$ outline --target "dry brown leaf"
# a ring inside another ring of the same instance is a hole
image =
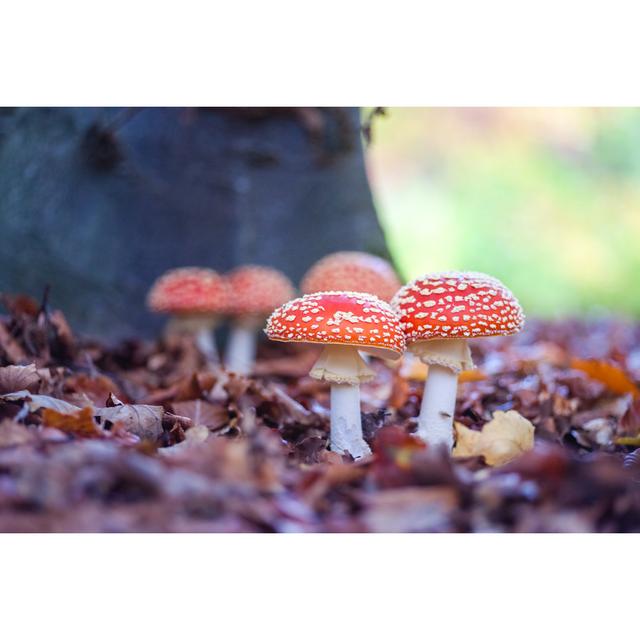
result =
[[[91,402],[97,406],[103,406],[111,395],[121,393],[113,381],[107,377],[102,375],[96,375],[92,376],[82,373],[68,378],[65,382],[65,395],[75,394],[87,396]]]
[[[219,404],[214,404],[200,400],[189,400],[185,401],[172,403],[174,413],[189,418],[192,422],[194,426],[203,425],[216,429],[220,428],[229,422],[229,411],[223,406]]]
[[[0,367],[0,393],[7,393],[24,390],[35,391],[38,389],[41,379],[39,375],[35,364],[33,363],[25,366],[13,365],[4,367]]]
[[[611,391],[618,394],[630,393],[637,397],[640,393],[640,390],[628,376],[625,371],[618,366],[602,360],[584,360],[575,358],[571,360],[572,368],[582,371],[592,378],[602,383]]]
[[[92,408],[87,406],[73,414],[63,413],[58,412],[52,409],[44,409],[42,416],[43,422],[46,426],[55,428],[66,433],[86,437],[100,437],[103,435],[102,431],[98,428],[93,419],[93,412]]]
[[[117,405],[117,406],[101,408],[95,410],[95,415],[104,421],[108,421],[112,423],[122,423],[126,430],[138,436],[142,439],[156,440],[161,437],[163,432],[162,425],[162,419],[164,414],[164,410],[162,406],[149,405]]]
[[[33,394],[25,390],[16,392],[2,395],[0,399],[8,401],[18,401],[23,400],[31,412],[35,412],[42,408],[47,409],[51,409],[60,413],[71,414],[76,412],[81,408],[75,405],[60,399],[45,395]]]
[[[211,433],[207,427],[201,425],[192,427],[185,432],[185,440],[182,442],[169,447],[158,449],[158,453],[165,456],[170,456],[179,455],[190,449],[198,446],[210,438]]]
[[[452,453],[453,457],[465,457],[482,456],[487,464],[491,466],[502,466],[526,451],[533,448],[534,442],[534,425],[516,411],[511,410],[506,412],[500,411],[495,412],[491,421],[485,424],[482,431],[475,431],[459,423],[455,423],[456,437],[456,445]]]

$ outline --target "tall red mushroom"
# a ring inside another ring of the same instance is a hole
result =
[[[401,284],[391,264],[380,257],[363,252],[345,251],[331,254],[321,259],[312,266],[305,275],[301,283],[301,290],[303,294],[313,293],[323,291],[355,291],[374,295],[383,300],[389,302]]]
[[[171,314],[171,319],[167,327],[167,332],[193,335],[197,346],[209,362],[217,362],[218,358],[216,344],[212,334],[217,320],[228,309],[228,287],[225,279],[214,270],[194,267],[182,267],[167,272],[157,279],[150,289],[147,299],[147,305],[154,312]]]
[[[458,376],[461,371],[472,368],[473,364],[467,340],[473,338],[515,334],[522,329],[524,318],[522,308],[512,293],[496,278],[481,273],[469,272],[446,272],[425,275],[403,286],[394,297],[392,304],[400,318],[409,349],[429,366],[418,424],[418,435],[429,444],[436,445],[445,444],[450,450],[453,444],[453,424]]]
[[[257,333],[273,310],[295,296],[295,290],[290,280],[278,270],[264,266],[246,265],[233,270],[227,277],[230,300],[228,311],[232,323],[226,356],[226,364],[229,370],[246,375],[252,371],[255,359]]]
[[[265,331],[270,339],[279,341],[313,343],[324,345],[320,356],[310,373],[311,377],[329,382],[331,386],[331,425],[330,442],[332,450],[341,453],[348,453],[354,458],[359,458],[371,452],[362,435],[359,384],[372,379],[375,375],[359,354],[359,350],[378,357],[397,359],[404,353],[405,339],[397,317],[388,304],[372,295],[353,292],[322,292],[307,295],[289,302],[276,310],[268,319]]]

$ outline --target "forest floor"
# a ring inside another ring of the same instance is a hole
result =
[[[307,375],[318,351],[266,343],[261,346],[255,374],[247,379],[206,365],[190,341],[178,338],[149,342],[130,340],[108,347],[74,336],[60,311],[43,308],[25,297],[3,300],[9,314],[0,318],[0,531],[27,532],[97,531],[106,532],[600,532],[640,531],[640,325],[617,319],[529,322],[524,332],[515,338],[478,339],[471,347],[478,369],[460,379],[456,416],[458,435],[479,432],[501,411],[520,425],[530,421],[535,428],[534,444],[497,443],[505,456],[476,455],[451,458],[444,451],[430,450],[413,436],[425,372],[410,360],[396,368],[375,360],[376,380],[362,387],[363,425],[374,455],[356,463],[328,451],[328,387]]]

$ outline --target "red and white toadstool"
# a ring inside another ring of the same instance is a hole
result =
[[[228,286],[226,280],[214,270],[206,268],[182,267],[167,272],[157,279],[150,289],[147,299],[147,305],[154,312],[171,314],[171,319],[167,327],[167,332],[193,335],[197,346],[209,362],[217,362],[218,358],[216,345],[212,333],[217,319],[228,309]]]
[[[274,341],[316,343],[324,346],[320,356],[310,373],[312,377],[329,382],[331,386],[331,428],[330,439],[331,449],[339,453],[348,453],[355,459],[369,454],[370,450],[362,435],[359,384],[372,379],[374,375],[360,356],[359,351],[383,358],[398,359],[405,350],[405,339],[397,317],[387,303],[372,295],[353,292],[332,292],[310,294],[291,301],[276,310],[268,319],[265,331],[268,337]]]
[[[461,371],[474,368],[467,340],[473,338],[514,334],[521,330],[525,319],[522,308],[512,293],[496,278],[481,273],[446,272],[425,275],[403,286],[394,297],[392,306],[400,318],[407,342],[408,349],[429,366],[418,424],[418,435],[427,443],[433,445],[445,444],[451,450],[453,443],[453,424],[458,376]]]
[[[301,290],[304,295],[321,291],[341,290],[362,292],[374,295],[385,301],[389,301],[401,285],[400,281],[391,264],[380,257],[363,252],[345,251],[331,254],[323,258],[314,264],[305,275],[301,283]]]
[[[257,332],[274,309],[294,297],[295,290],[290,280],[278,270],[264,266],[246,265],[236,269],[226,276],[229,286],[230,302],[228,312],[232,319],[232,326],[227,349],[226,364],[229,370],[246,375],[253,369],[255,358]]]

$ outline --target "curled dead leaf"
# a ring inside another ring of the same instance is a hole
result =
[[[101,408],[95,410],[95,415],[103,421],[108,421],[115,424],[120,422],[126,430],[138,436],[142,439],[146,439],[154,441],[160,438],[163,432],[162,425],[162,421],[164,410],[162,406],[148,405],[115,405],[117,406]]]
[[[491,466],[499,466],[507,463],[526,451],[533,448],[534,442],[534,425],[516,411],[511,410],[506,412],[500,411],[495,412],[491,421],[485,424],[482,431],[475,431],[459,423],[455,423],[456,437],[456,445],[452,453],[453,457],[465,457],[482,456],[487,464]]]
[[[22,390],[0,396],[0,400],[11,401],[23,401],[32,413],[41,409],[51,409],[60,413],[71,414],[78,411],[80,407],[60,399],[45,395],[37,394],[33,394],[26,390]]]
[[[4,367],[0,367],[0,393],[7,393],[24,390],[35,391],[38,389],[41,379],[39,375],[35,363],[24,366],[12,365]]]

